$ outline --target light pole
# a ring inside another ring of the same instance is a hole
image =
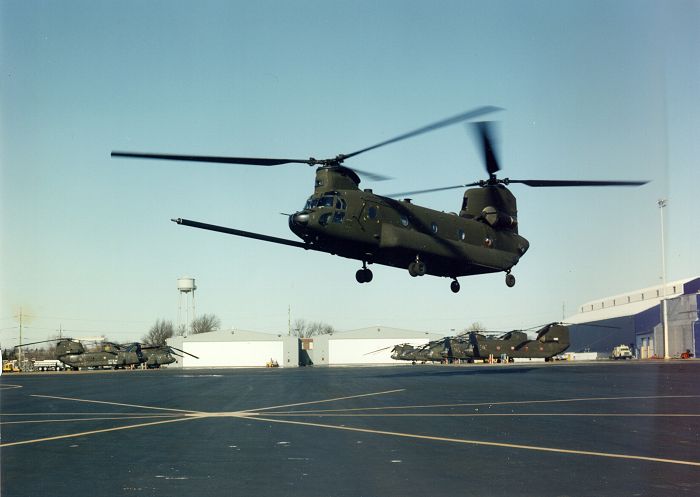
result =
[[[664,217],[664,209],[668,203],[667,199],[659,199],[657,203],[660,210],[661,230],[661,246],[662,268],[662,297],[661,304],[663,328],[664,350],[664,359],[670,359],[668,351],[669,346],[668,333],[668,320],[666,294],[666,276],[665,253]]]

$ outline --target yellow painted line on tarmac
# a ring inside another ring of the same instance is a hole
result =
[[[325,412],[321,413],[307,412],[303,413],[291,412],[272,412],[264,414],[269,416],[292,417],[700,417],[700,414],[656,413],[339,413],[333,413]]]
[[[639,396],[617,397],[600,397],[561,399],[538,400],[511,401],[469,403],[441,404],[414,405],[373,407],[337,409],[298,411],[292,411],[298,413],[310,413],[364,411],[381,410],[420,409],[439,408],[496,406],[519,405],[569,403],[599,401],[611,401],[624,400],[683,399],[700,398],[700,395],[678,395],[674,396]],[[292,407],[290,406],[279,406],[282,407]]]
[[[0,413],[0,418],[7,416],[84,416],[106,415],[111,416],[132,416],[136,413],[120,412],[43,412],[39,413]],[[176,416],[179,414],[173,414],[139,413],[138,415],[145,418],[150,417]]]
[[[51,441],[62,439],[79,437],[103,433],[153,426],[162,424],[180,422],[199,418],[195,417],[179,417],[179,418],[132,425],[123,426],[104,429],[81,432],[61,435],[37,439],[20,441],[15,442],[1,443],[0,448]]]
[[[352,399],[373,396],[383,395],[405,391],[405,388],[378,392],[355,395],[328,399],[305,402],[290,404],[259,408],[247,410],[241,412],[254,412],[275,409],[298,406],[315,404],[332,402],[336,401]]]
[[[72,398],[66,397],[42,395],[35,394],[31,397],[45,398],[81,402],[103,404],[115,406],[130,407],[145,409],[149,409],[167,411],[182,413],[198,413],[201,411],[195,411],[178,409],[159,407],[141,405],[121,403],[84,399]]]
[[[139,419],[168,418],[172,418],[175,416],[173,415],[162,414],[164,415],[154,415],[148,416],[138,415],[115,417],[99,417],[89,418],[85,417],[81,418],[75,418],[53,419],[10,421],[0,422],[0,425],[29,424],[54,423],[73,422],[99,421],[110,420]]]
[[[347,431],[390,436],[444,442],[511,449],[535,451],[565,454],[642,461],[700,467],[700,462],[659,458],[643,456],[598,452],[525,445],[444,437],[378,430],[304,422],[269,418],[255,417],[253,419],[261,421],[286,424],[290,424]]]

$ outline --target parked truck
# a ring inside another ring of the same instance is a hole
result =
[[[633,355],[628,345],[619,345],[614,347],[612,351],[611,358],[615,360],[622,359],[632,359]]]

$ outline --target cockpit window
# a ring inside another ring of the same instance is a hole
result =
[[[309,198],[306,203],[304,209],[310,209],[315,208],[318,204],[318,198],[310,197]]]
[[[333,207],[335,202],[334,201],[334,196],[330,195],[325,195],[319,199],[318,207]]]

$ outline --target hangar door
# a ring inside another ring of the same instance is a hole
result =
[[[392,349],[396,344],[409,343],[413,345],[421,345],[427,343],[428,339],[394,338],[392,339],[333,339],[329,340],[329,364],[396,364],[401,362],[391,359],[391,353]]]
[[[240,342],[185,342],[184,350],[199,357],[199,360],[189,356],[184,357],[183,367],[264,367],[271,359],[277,361],[279,365],[284,365],[283,342],[279,341],[242,341]]]

